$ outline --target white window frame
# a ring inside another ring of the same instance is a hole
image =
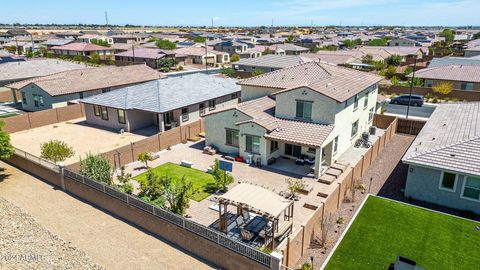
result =
[[[351,134],[351,139],[355,138],[358,135],[359,131],[359,120],[357,119],[356,121],[352,122],[351,127],[351,131],[353,130],[353,127],[356,122],[357,124],[357,129],[355,134],[352,134],[352,131]]]
[[[367,109],[369,102],[369,93],[368,90],[365,94],[364,99],[364,106],[363,108],[364,110]]]
[[[458,178],[459,175],[454,173],[448,172],[446,172],[442,171],[440,177],[438,186],[439,190],[455,193],[457,188]],[[454,185],[453,189],[449,189],[442,186],[442,184],[445,172],[446,173],[454,174],[455,176]]]
[[[339,137],[338,135],[334,138],[332,148],[333,152],[333,156],[334,155],[338,153],[338,143]]]
[[[353,111],[356,111],[358,108],[359,98],[358,100],[358,95],[355,95],[354,98],[354,102]]]
[[[464,175],[463,178],[463,182],[461,191],[460,198],[471,201],[476,202],[480,202],[480,198],[478,199],[474,199],[469,197],[465,197],[464,195],[465,187],[467,180],[467,179],[469,176]],[[473,177],[476,178],[480,178],[478,177]]]

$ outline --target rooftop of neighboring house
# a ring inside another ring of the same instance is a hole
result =
[[[153,34],[145,33],[130,33],[128,34],[124,34],[110,36],[113,38],[122,39],[143,38],[145,39],[148,38]]]
[[[83,43],[70,43],[65,45],[52,47],[52,49],[62,50],[71,51],[85,51],[83,52],[92,51],[97,51],[112,50],[111,48],[98,45],[89,43],[85,43],[81,42]]]
[[[12,35],[30,35],[30,34],[27,30],[23,29],[10,29],[6,32]]]
[[[183,48],[179,48],[174,50],[176,54],[188,55],[199,56],[204,56],[206,53],[205,47],[185,47]],[[208,53],[211,54],[225,54],[225,52],[221,52],[217,51],[212,48],[209,47],[208,49]]]
[[[271,54],[255,58],[248,58],[242,59],[234,63],[235,66],[250,66],[261,67],[276,68],[278,69],[292,66],[312,61],[314,60],[310,58],[300,55],[277,55]]]
[[[65,71],[50,75],[22,81],[6,85],[14,89],[20,89],[32,83],[36,85],[52,96],[57,96],[106,88],[122,86],[136,83],[140,83],[158,79],[163,77],[163,75],[145,65],[132,65],[119,67],[109,66],[94,68],[87,68],[76,70]]]
[[[433,58],[428,67],[429,68],[442,66],[455,65],[480,65],[480,57],[445,57],[441,58]]]
[[[206,115],[214,114],[229,110],[236,109],[251,118],[250,120],[242,121],[235,124],[239,125],[247,123],[255,123],[261,126],[267,130],[267,134],[263,137],[284,142],[304,145],[314,147],[320,147],[331,132],[333,130],[334,126],[294,120],[284,119],[275,117],[275,100],[272,98],[267,96],[238,104],[236,107],[212,112]]]
[[[93,104],[121,109],[135,109],[160,113],[169,111],[223,96],[229,95],[240,92],[240,88],[236,83],[236,79],[221,77],[217,75],[195,74],[167,78],[122,88],[106,93],[85,98],[80,101],[84,103]]]
[[[454,171],[469,174],[480,175],[480,102],[471,102],[469,103],[445,104],[439,105],[433,113],[404,156],[402,161],[408,163]]]
[[[301,56],[318,59],[322,62],[330,63],[332,64],[339,65],[355,63],[362,63],[361,56],[360,58],[352,55],[339,53],[322,53],[322,51],[321,51],[317,53],[305,53],[301,54]]]
[[[456,81],[473,82],[480,83],[480,66],[476,65],[449,65],[447,66],[443,66],[431,67],[424,69],[419,70],[415,73],[415,77],[426,79]]]
[[[162,58],[166,56],[175,56],[175,52],[173,51],[151,48],[136,48],[136,49],[123,52],[115,54],[115,56],[133,57],[137,58],[156,59]]]
[[[85,65],[72,62],[65,61],[53,59],[45,59],[43,60],[32,60],[28,61],[16,62],[5,63],[0,65],[0,81],[12,81],[20,79],[37,77],[44,76],[52,74],[69,70],[82,69],[86,67]]]
[[[135,43],[115,43],[111,45],[110,48],[116,50],[131,50],[133,46],[134,47],[136,48],[137,47]]]
[[[468,48],[473,48],[479,46],[480,46],[480,39],[474,39],[476,40],[472,40],[467,43]]]
[[[42,45],[57,46],[62,46],[66,44],[68,44],[74,42],[74,39],[67,39],[55,38],[51,38],[53,39],[49,39],[41,43]]]
[[[310,49],[303,47],[299,46],[289,43],[283,43],[285,44],[281,44],[275,45],[279,48],[286,51],[291,51],[302,52],[309,51]]]
[[[476,46],[471,48],[466,49],[465,51],[471,51],[480,52],[480,44]]]
[[[366,53],[378,51],[384,50],[385,51],[390,55],[400,55],[402,56],[413,55],[417,54],[420,49],[423,53],[428,53],[428,48],[420,47],[397,46],[364,46],[357,49],[359,50],[367,52]]]
[[[98,34],[84,34],[80,36],[79,35],[78,39],[97,39],[104,38],[106,37]]]
[[[276,88],[280,90],[274,94],[287,91],[301,87],[306,87],[311,89],[335,100],[339,102],[343,102],[371,86],[381,81],[383,78],[375,74],[363,72],[331,64],[315,62],[309,62],[289,67],[239,81],[238,84],[243,85]]]

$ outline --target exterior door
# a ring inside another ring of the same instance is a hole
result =
[[[297,158],[301,157],[301,146],[289,144],[285,144],[285,154],[291,156],[297,157]]]

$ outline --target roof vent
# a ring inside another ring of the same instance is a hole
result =
[[[332,85],[332,83],[327,83],[326,87],[327,86],[328,87]]]
[[[455,157],[455,154],[450,154],[451,157]]]

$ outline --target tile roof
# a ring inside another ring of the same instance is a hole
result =
[[[238,61],[234,63],[234,65],[245,66],[265,67],[278,68],[283,68],[300,64],[308,62],[313,61],[312,59],[303,56],[291,55],[275,55],[265,55],[260,57],[254,58],[245,58]]]
[[[442,58],[433,58],[428,67],[429,68],[442,66],[455,65],[480,65],[480,58],[470,57],[444,57]]]
[[[159,49],[149,48],[136,48],[134,51],[132,50],[127,51],[115,54],[115,56],[118,56],[133,57],[134,54],[136,58],[140,58],[157,59],[165,57],[167,54],[171,55],[171,54],[175,55],[176,54],[172,51],[167,51]]]
[[[18,89],[22,88],[31,83],[35,84],[46,92],[52,96],[56,96],[93,90],[114,87],[155,80],[163,76],[158,72],[144,65],[121,66],[120,67],[110,66],[66,71],[42,77],[22,81],[7,85],[7,87]]]
[[[480,175],[480,102],[472,102],[470,103],[444,104],[439,105],[403,157],[402,161],[408,164],[414,164],[438,168],[467,174]]]
[[[75,41],[72,39],[66,39],[54,38],[52,39],[48,39],[48,40],[41,43],[42,45],[57,46],[61,46]]]
[[[240,87],[235,84],[236,80],[231,78],[223,78],[216,75],[196,74],[192,74],[179,77],[172,77],[121,88],[113,91],[85,98],[80,101],[84,103],[93,104],[122,109],[135,109],[153,112],[162,113],[216,98],[240,92]]]
[[[273,94],[276,94],[301,87],[306,87],[318,92],[339,102],[343,102],[369,87],[381,81],[383,78],[374,74],[358,71],[351,69],[330,64],[315,62],[308,62],[306,63],[289,67],[239,81],[238,84],[243,85],[266,87],[283,89]]]
[[[287,51],[299,51],[297,52],[309,51],[310,49],[303,47],[299,46],[289,43],[286,43],[282,44],[274,45],[280,49]]]
[[[415,73],[416,77],[425,79],[448,80],[455,81],[476,82],[480,82],[480,65],[449,65],[447,66],[441,66],[423,69],[420,70]]]
[[[333,130],[334,126],[294,120],[279,118],[275,117],[275,101],[269,97],[260,98],[241,103],[236,106],[236,109],[252,118],[246,121],[238,122],[237,125],[253,122],[265,128],[268,132],[263,137],[270,139],[289,143],[298,144],[314,147],[320,147],[331,132]]]
[[[43,60],[32,60],[28,61],[16,62],[4,63],[0,65],[0,81],[6,80],[11,81],[48,75],[69,70],[81,69],[85,69],[87,67],[82,64],[54,59],[47,59]]]
[[[61,46],[56,46],[51,48],[54,49],[72,51],[97,51],[112,50],[111,48],[89,43],[80,43],[74,42],[76,43],[71,43]]]

